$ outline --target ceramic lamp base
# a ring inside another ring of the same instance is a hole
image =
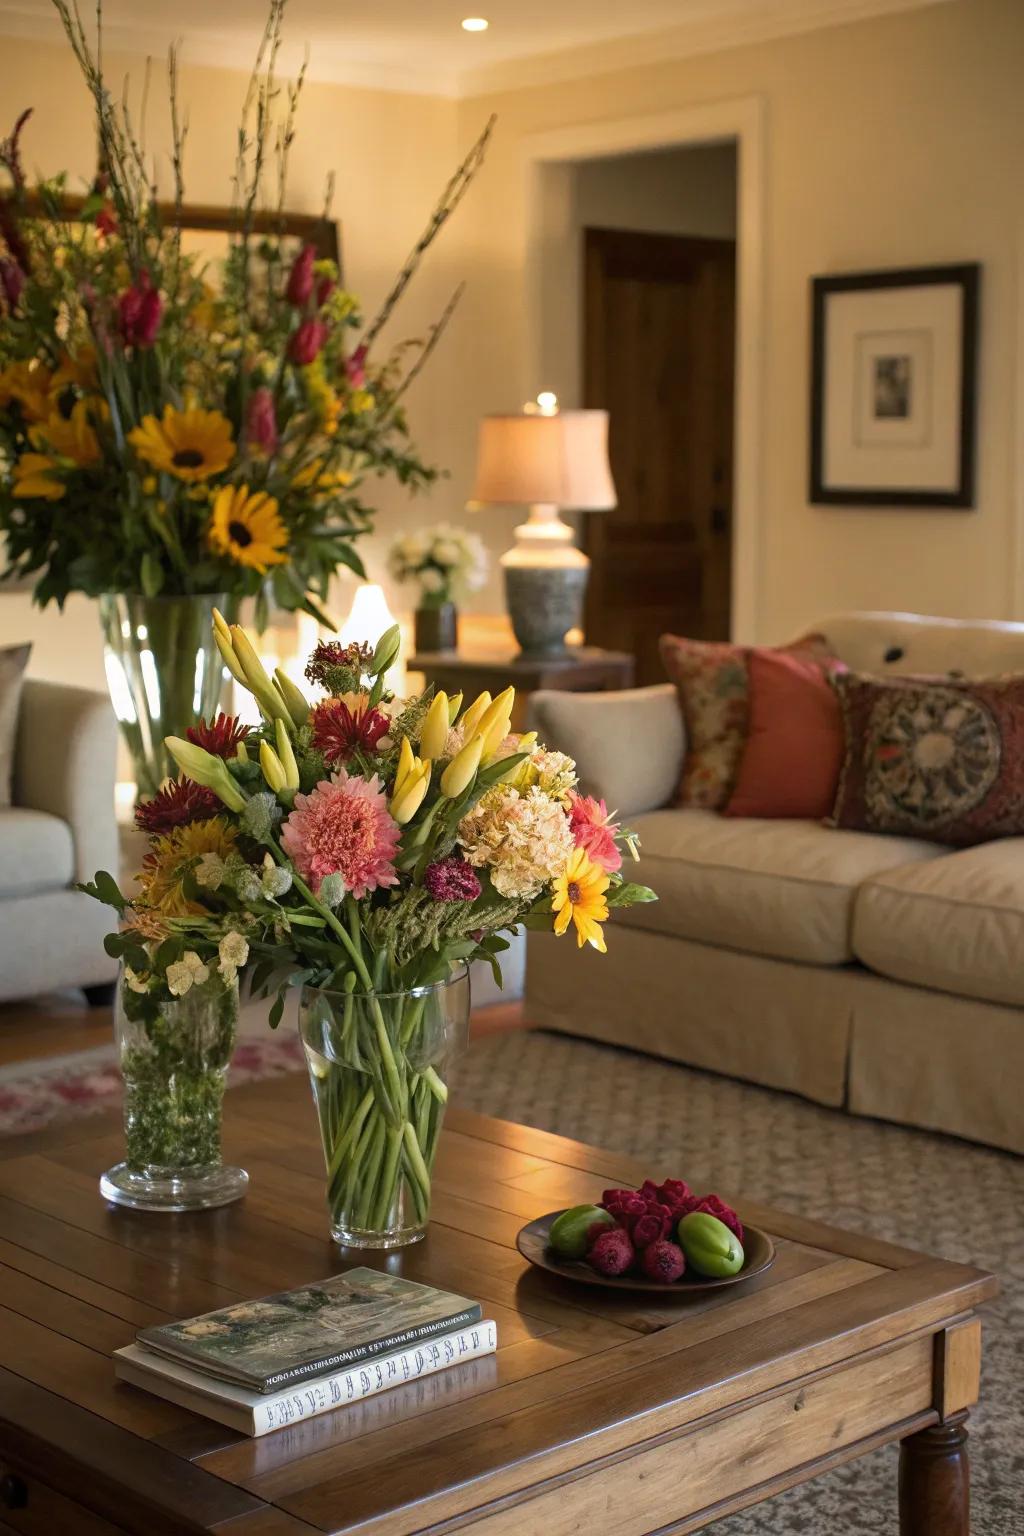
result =
[[[569,654],[565,641],[567,632],[580,624],[588,575],[587,566],[523,565],[505,565],[506,601],[513,630],[524,658],[559,658]]]
[[[140,1172],[131,1170],[123,1161],[110,1169],[100,1178],[100,1191],[104,1198],[113,1203],[135,1209],[165,1212],[181,1212],[219,1207],[243,1198],[248,1184],[248,1174],[239,1167],[224,1165],[191,1173],[185,1170]]]

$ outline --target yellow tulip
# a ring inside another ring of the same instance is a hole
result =
[[[283,700],[293,724],[299,729],[306,723],[309,713],[309,705],[301,690],[281,668],[276,668],[274,675],[274,682]]]
[[[239,762],[246,763],[250,761],[248,752],[244,740],[238,742],[236,750],[236,758]]]
[[[174,760],[187,776],[196,782],[213,790],[229,809],[238,812],[245,808],[246,801],[221,758],[186,740],[172,736],[164,738],[164,743]]]
[[[287,723],[290,717],[283,700],[273,685],[252,643],[241,626],[233,625],[230,631],[233,650],[236,658],[243,671],[245,684],[256,699],[261,710],[268,720],[284,719]]]
[[[449,726],[453,726],[463,702],[463,692],[461,691],[449,697]]]
[[[214,639],[223,660],[233,678],[242,686],[248,689],[248,682],[234,651],[229,634],[226,638],[216,626],[214,632]]]
[[[445,798],[454,799],[461,795],[473,781],[479,768],[484,742],[483,736],[477,733],[461,750],[443,772],[440,783],[440,792]]]
[[[495,756],[502,742],[510,732],[511,722],[510,716],[506,714],[495,718],[485,732],[482,721],[478,729],[480,733],[484,735],[484,745],[482,755],[482,759],[485,763]]]
[[[394,786],[393,793],[397,794],[414,768],[416,759],[407,736],[403,736],[401,742]]]
[[[434,696],[422,727],[419,744],[421,753],[425,758],[437,759],[443,755],[449,730],[449,702],[447,694],[443,691],[438,691]]]
[[[460,722],[464,736],[464,740],[469,741],[475,733],[478,722],[491,703],[491,694],[485,690],[478,697],[467,709]]]
[[[300,781],[297,764],[285,722],[279,718],[276,722],[277,753],[286,775],[286,787],[290,789],[298,789]]]
[[[215,633],[219,633],[228,644],[231,645],[231,636],[230,627],[219,610],[215,606],[213,609],[213,622]]]
[[[509,686],[491,702],[480,717],[475,729],[486,736],[496,720],[511,715],[515,696],[515,687]]]
[[[432,765],[429,759],[423,762],[419,772],[415,772],[407,777],[400,791],[392,796],[390,804],[390,811],[393,818],[399,825],[406,825],[412,818],[422,803],[429,786]]]
[[[264,777],[269,787],[275,794],[287,788],[287,778],[283,764],[274,749],[265,741],[260,744],[259,758]]]

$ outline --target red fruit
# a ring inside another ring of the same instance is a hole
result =
[[[637,1192],[646,1202],[655,1201],[660,1200],[660,1193],[659,1189],[652,1180],[646,1179]]]
[[[688,1202],[694,1198],[690,1187],[684,1180],[676,1179],[667,1179],[658,1187],[657,1198],[674,1213],[682,1212],[683,1208],[689,1209]]]
[[[599,1237],[606,1234],[620,1230],[621,1229],[609,1227],[607,1223],[596,1220],[588,1230],[585,1236],[585,1244],[588,1251]]]
[[[685,1258],[680,1246],[670,1241],[662,1239],[653,1243],[644,1250],[641,1256],[641,1266],[645,1275],[650,1279],[662,1283],[669,1284],[679,1279],[685,1271]]]
[[[635,1256],[633,1247],[626,1232],[621,1229],[611,1229],[604,1232],[595,1240],[588,1253],[588,1261],[597,1272],[609,1276],[616,1276],[624,1273],[631,1267]]]
[[[721,1220],[734,1234],[742,1245],[744,1238],[744,1231],[742,1223],[736,1212],[715,1194],[710,1194],[703,1197],[692,1206],[692,1210],[709,1214]]]
[[[632,1197],[635,1191],[627,1189],[608,1188],[602,1194],[601,1204],[607,1208],[609,1206],[614,1203],[618,1203],[627,1198]]]
[[[639,1195],[632,1193],[615,1192],[620,1194],[620,1198],[613,1202],[606,1202],[605,1207],[615,1218],[618,1223],[630,1233],[638,1220],[646,1214],[646,1203]]]

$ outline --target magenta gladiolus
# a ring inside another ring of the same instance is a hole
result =
[[[163,307],[159,293],[150,284],[148,278],[144,273],[139,284],[126,290],[118,299],[118,326],[124,345],[139,348],[152,346],[159,328]]]
[[[249,397],[246,414],[246,439],[250,447],[257,449],[269,455],[275,452],[278,441],[278,435],[273,394],[269,387],[261,386],[254,390]]]
[[[335,290],[337,285],[334,279],[328,276],[324,276],[318,281],[316,289],[316,302],[318,307],[322,307],[327,301]]]
[[[360,345],[354,351],[345,361],[345,370],[347,379],[350,386],[355,389],[362,388],[366,380],[366,374],[365,365],[367,353],[367,347]]]
[[[302,248],[293,263],[286,286],[286,299],[295,308],[304,308],[312,295],[314,280],[313,267],[315,259],[315,248],[307,243]]]
[[[302,322],[290,338],[287,351],[290,361],[298,366],[307,366],[315,361],[323,347],[327,337],[327,325],[321,320],[307,320]]]

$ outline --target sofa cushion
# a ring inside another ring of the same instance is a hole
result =
[[[73,842],[70,826],[60,818],[40,811],[19,807],[0,808],[0,900],[66,888],[73,879]]]
[[[660,900],[617,913],[615,919],[648,930],[773,957],[817,964],[842,964],[854,959],[851,932],[854,897],[862,881],[898,866],[944,857],[939,848],[926,842],[833,830],[811,821],[725,819],[707,811],[674,809],[654,812],[631,821],[643,844],[638,869],[624,872],[653,886]]]
[[[898,980],[982,1000],[1024,1007],[1024,838],[1014,838],[952,853],[936,860],[896,868],[871,877],[856,894],[852,943],[857,957],[871,969]]]

